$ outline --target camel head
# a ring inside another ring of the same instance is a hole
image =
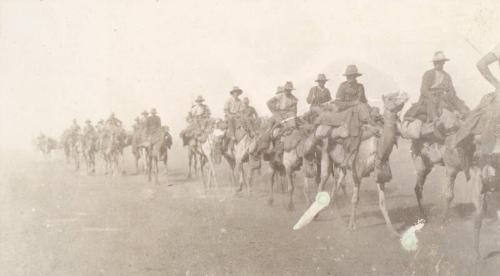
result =
[[[409,99],[408,95],[404,92],[402,92],[398,91],[393,93],[382,95],[382,99],[383,101],[385,110],[389,111],[392,113],[396,113],[400,112],[406,103]]]

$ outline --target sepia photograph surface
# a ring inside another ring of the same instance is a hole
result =
[[[0,275],[486,275],[500,275],[500,0],[406,0],[402,1],[236,0],[197,1],[185,0],[0,0]]]

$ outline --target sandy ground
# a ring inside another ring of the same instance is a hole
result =
[[[457,181],[455,206],[449,223],[441,225],[438,219],[442,209],[441,189],[444,170],[440,167],[432,173],[424,192],[426,206],[431,214],[430,220],[418,234],[420,248],[415,252],[407,252],[402,249],[398,239],[389,235],[377,206],[377,194],[373,179],[365,179],[362,189],[358,225],[358,229],[353,232],[346,230],[350,199],[342,196],[338,201],[339,208],[331,206],[318,219],[300,231],[293,231],[292,227],[307,207],[301,191],[301,176],[297,177],[299,183],[295,194],[296,211],[286,211],[286,197],[277,192],[274,206],[267,206],[268,174],[265,167],[254,183],[254,195],[234,197],[229,194],[229,177],[227,165],[223,163],[218,168],[221,189],[205,197],[199,180],[185,180],[186,160],[183,148],[175,148],[172,152],[169,175],[162,174],[159,185],[148,183],[144,175],[131,175],[134,170],[130,153],[126,152],[126,168],[129,174],[115,177],[103,175],[101,161],[96,175],[89,176],[82,170],[78,172],[64,162],[60,152],[48,160],[35,153],[7,152],[1,153],[0,218],[0,275],[497,275],[500,264],[500,227],[496,222],[484,226],[482,241],[483,261],[476,264],[473,257],[471,216],[473,209],[462,174]],[[388,204],[391,216],[400,233],[416,222],[418,217],[413,191],[414,175],[407,143],[402,143],[391,158],[394,178],[388,186]]]

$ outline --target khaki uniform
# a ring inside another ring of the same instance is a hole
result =
[[[469,108],[465,104],[457,95],[450,75],[444,71],[440,71],[432,69],[424,73],[422,80],[420,92],[421,92],[419,100],[417,103],[412,105],[410,109],[406,113],[404,118],[408,120],[413,120],[418,119],[424,122],[431,122],[440,116],[442,109],[445,108],[451,111],[457,111],[462,114],[465,114],[469,112]]]
[[[159,116],[152,114],[154,115],[149,116],[146,123],[146,134],[148,135],[152,135],[158,132],[161,128],[161,120]]]
[[[311,105],[311,111],[316,112],[320,111],[319,110],[315,108],[318,107],[332,100],[330,91],[327,87],[322,88],[319,86],[315,86],[310,89],[307,99],[307,103]]]
[[[351,101],[359,101],[362,103],[367,103],[367,98],[366,98],[364,86],[362,84],[355,81],[352,82],[348,81],[344,81],[339,87],[336,95],[336,99],[340,101],[350,102]]]
[[[227,122],[228,122],[228,128],[229,136],[234,139],[236,130],[238,128],[241,123],[241,117],[245,107],[242,101],[238,98],[230,97],[226,102],[224,106],[224,110]]]

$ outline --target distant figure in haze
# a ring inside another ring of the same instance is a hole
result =
[[[86,136],[90,135],[94,135],[96,131],[90,120],[86,120],[85,123],[85,125],[83,129],[83,135]]]
[[[106,122],[106,123],[108,126],[112,126],[118,128],[119,128],[123,125],[122,124],[121,120],[120,120],[115,117],[115,113],[113,111],[110,116]]]
[[[142,129],[145,130],[146,128],[147,121],[149,116],[149,113],[145,110],[141,113],[142,117],[140,119],[140,124]]]
[[[73,119],[72,122],[72,124],[70,128],[70,131],[73,136],[75,136],[79,135],[81,128],[78,124],[76,119]]]
[[[159,116],[158,117],[157,112],[155,108],[152,108],[150,113],[152,114],[148,117],[146,127],[146,134],[148,135],[152,135],[158,132],[161,128],[161,120]]]

